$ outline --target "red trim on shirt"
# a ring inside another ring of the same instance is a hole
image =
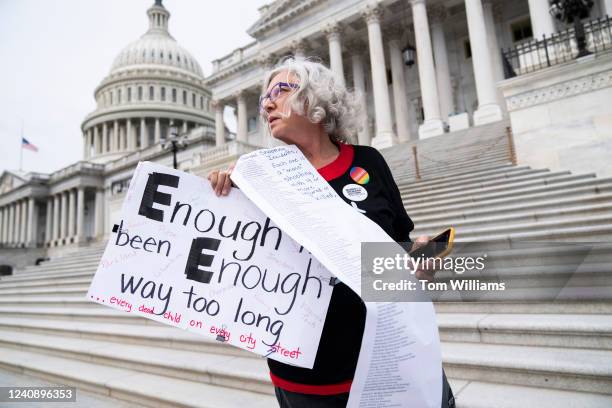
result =
[[[319,174],[327,181],[329,181],[341,176],[343,174],[348,170],[353,160],[354,154],[354,150],[353,145],[343,143],[339,143],[339,148],[340,152],[338,156],[335,160],[328,164],[318,169]]]
[[[352,379],[341,383],[322,385],[313,385],[296,383],[282,379],[276,376],[270,372],[270,376],[273,384],[278,387],[290,392],[305,394],[326,395],[333,395],[347,393],[351,390]]]

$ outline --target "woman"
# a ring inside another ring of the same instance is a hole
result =
[[[290,59],[269,72],[265,79],[266,91],[260,99],[260,114],[272,137],[288,144],[295,144],[309,161],[344,200],[377,224],[397,242],[408,242],[413,225],[403,206],[398,188],[382,155],[375,148],[348,144],[348,139],[356,134],[359,114],[355,95],[347,90],[329,69],[317,62]],[[334,287],[313,369],[300,368],[268,359],[270,373],[280,407],[342,407],[346,405],[359,354],[365,321],[365,307],[361,299],[343,283],[338,283]],[[208,177],[217,195],[227,195],[232,185],[230,178],[232,166],[226,171],[212,171]],[[422,269],[417,272],[417,278],[432,280],[433,270]],[[442,407],[447,407],[451,392],[445,380]],[[426,235],[416,239],[421,246],[429,240]]]

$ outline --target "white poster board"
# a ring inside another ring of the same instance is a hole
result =
[[[236,188],[226,197],[217,197],[211,188],[209,181],[186,173],[148,162],[141,162],[136,169],[122,207],[120,223],[114,227],[103,256],[87,295],[91,301],[206,336],[214,341],[221,341],[285,363],[308,368],[313,366],[333,287],[330,273],[307,251],[282,231]]]

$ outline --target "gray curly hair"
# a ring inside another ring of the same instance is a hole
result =
[[[320,62],[309,59],[297,59],[290,57],[284,60],[270,71],[266,73],[264,82],[266,90],[274,76],[281,72],[286,71],[298,77],[299,88],[288,97],[288,105],[293,112],[306,117],[313,123],[321,123],[324,129],[333,141],[346,143],[352,139],[356,139],[356,134],[361,126],[360,116],[362,111],[358,101],[361,96],[354,91],[348,90],[336,74]],[[265,111],[261,115],[265,117]]]

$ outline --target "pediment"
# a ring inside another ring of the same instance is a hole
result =
[[[16,173],[6,170],[0,176],[0,194],[3,194],[16,188],[26,183],[28,181],[23,177]]]

